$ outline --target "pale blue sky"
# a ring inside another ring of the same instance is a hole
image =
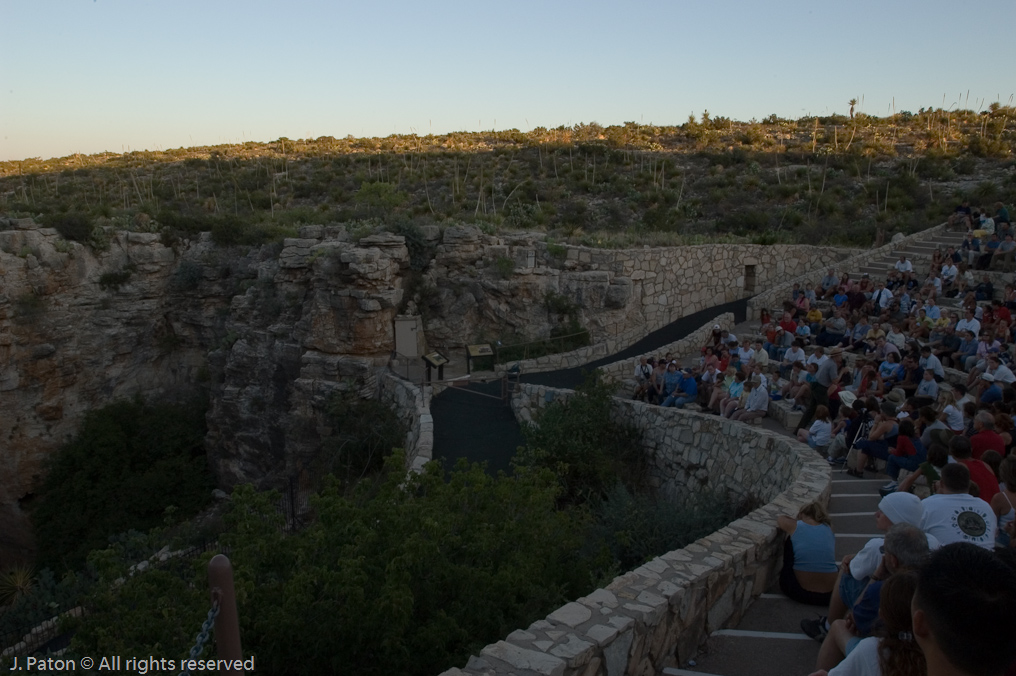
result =
[[[847,112],[850,97],[864,98],[863,112],[886,115],[894,98],[897,111],[944,105],[977,108],[999,99],[1006,105],[1016,90],[1016,49],[1000,45],[1016,23],[1014,0],[852,2],[713,0],[698,2],[405,2],[247,1],[183,0],[0,0],[0,160],[112,151],[325,136],[383,136],[393,133],[545,127],[595,121],[605,125],[636,121],[678,125],[703,110],[737,119]]]

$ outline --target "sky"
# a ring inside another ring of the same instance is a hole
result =
[[[992,27],[1016,25],[1014,0],[851,2],[728,0],[677,1],[491,2],[292,0],[281,2],[206,0],[0,0],[0,161],[94,153],[320,137],[377,136],[560,126],[584,122],[678,124],[703,111],[739,120],[847,113],[851,97],[863,102],[856,110],[874,115],[930,107],[986,108],[993,101],[1009,104],[1016,90],[1016,50],[999,45],[1006,33]]]

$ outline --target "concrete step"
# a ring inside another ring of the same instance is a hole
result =
[[[776,676],[801,675],[813,672],[821,644],[802,634],[799,627],[795,633],[769,632],[754,635],[733,633],[741,630],[722,630],[713,634],[707,641],[705,651],[699,655],[694,666],[687,666],[683,669],[666,669],[662,672],[668,676],[687,676],[691,674],[702,676]],[[811,612],[800,616],[813,616],[820,613]]]
[[[778,421],[787,430],[792,431],[796,429],[803,415],[802,411],[792,411],[793,405],[792,400],[770,400],[768,412],[768,416],[774,420]]]

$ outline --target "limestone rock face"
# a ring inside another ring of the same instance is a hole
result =
[[[746,278],[761,289],[786,278],[827,266],[847,255],[837,250],[803,246],[712,245],[632,250],[603,250],[547,244],[544,233],[486,234],[474,226],[422,226],[411,258],[405,238],[384,232],[354,241],[343,226],[306,225],[295,238],[249,250],[216,248],[208,234],[167,247],[156,233],[107,231],[110,247],[102,252],[67,240],[28,219],[0,219],[0,464],[0,554],[31,547],[19,502],[30,495],[49,455],[77,430],[84,413],[121,397],[180,398],[201,394],[210,398],[206,450],[223,487],[249,481],[264,487],[310,486],[316,455],[331,432],[324,412],[333,393],[349,391],[372,397],[378,392],[378,370],[394,351],[394,315],[405,311],[422,313],[428,347],[449,350],[480,339],[527,340],[545,338],[571,314],[589,331],[595,343],[631,341],[683,315],[744,296]]]
[[[231,270],[243,264],[212,250],[210,242],[188,242],[175,249],[162,245],[157,234],[112,232],[109,249],[101,252],[63,239],[55,232],[22,218],[14,228],[0,220],[0,411],[0,553],[23,551],[32,547],[25,519],[18,502],[31,494],[50,454],[76,432],[85,411],[134,394],[178,399],[192,393],[208,349],[223,322],[217,309],[226,306],[232,290]],[[204,257],[211,265],[195,263]],[[184,264],[188,276],[178,273]]]

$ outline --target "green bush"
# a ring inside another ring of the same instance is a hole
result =
[[[118,291],[120,287],[128,282],[132,274],[131,268],[125,268],[118,271],[103,273],[99,279],[99,286],[104,290],[113,289]]]
[[[512,258],[504,256],[500,256],[494,260],[494,271],[497,276],[502,279],[507,279],[513,276],[516,268],[516,263]]]
[[[80,213],[66,213],[52,216],[46,219],[47,225],[56,229],[62,237],[68,240],[76,241],[84,243],[88,242],[94,226],[92,220],[88,215]]]
[[[407,429],[392,408],[378,400],[361,398],[345,394],[337,394],[330,400],[327,411],[327,422],[334,431],[323,443],[323,451],[317,471],[318,476],[332,474],[345,484],[352,484],[357,480],[377,473],[392,450],[404,445]]]
[[[194,514],[208,502],[213,484],[203,445],[205,430],[203,405],[155,404],[134,400],[117,402],[87,413],[77,435],[56,454],[38,491],[39,496],[30,516],[39,542],[39,564],[59,570],[80,567],[89,551],[105,547],[110,536],[132,529],[146,530],[162,523],[166,509],[172,505],[183,518]]]
[[[620,571],[632,570],[662,553],[680,548],[725,526],[737,517],[735,509],[722,493],[696,495],[686,507],[678,507],[665,500],[643,493],[632,493],[619,481],[595,508],[595,524],[592,530],[592,539],[605,542]]]
[[[591,589],[590,570],[578,556],[589,521],[580,511],[555,511],[558,487],[551,472],[534,470],[496,478],[462,462],[447,476],[435,462],[421,474],[405,473],[403,455],[393,454],[379,483],[365,482],[351,495],[336,484],[312,501],[318,520],[288,537],[283,532],[275,494],[258,494],[247,485],[234,491],[227,516],[228,531],[219,539],[231,552],[245,654],[256,654],[261,671],[291,674],[432,675],[466,661],[468,655]],[[208,607],[207,575],[202,562],[178,562],[101,589],[88,603],[89,611],[79,624],[69,654],[185,654]],[[105,566],[110,581],[124,573]]]
[[[594,373],[588,375],[573,396],[553,402],[542,410],[535,423],[522,425],[522,431],[527,444],[516,453],[514,465],[519,468],[543,468],[553,470],[562,485],[562,497],[567,502],[576,504],[605,498],[618,479],[632,489],[642,488],[645,468],[640,432],[632,426],[619,423],[612,419],[611,410],[614,387],[602,381]]]

